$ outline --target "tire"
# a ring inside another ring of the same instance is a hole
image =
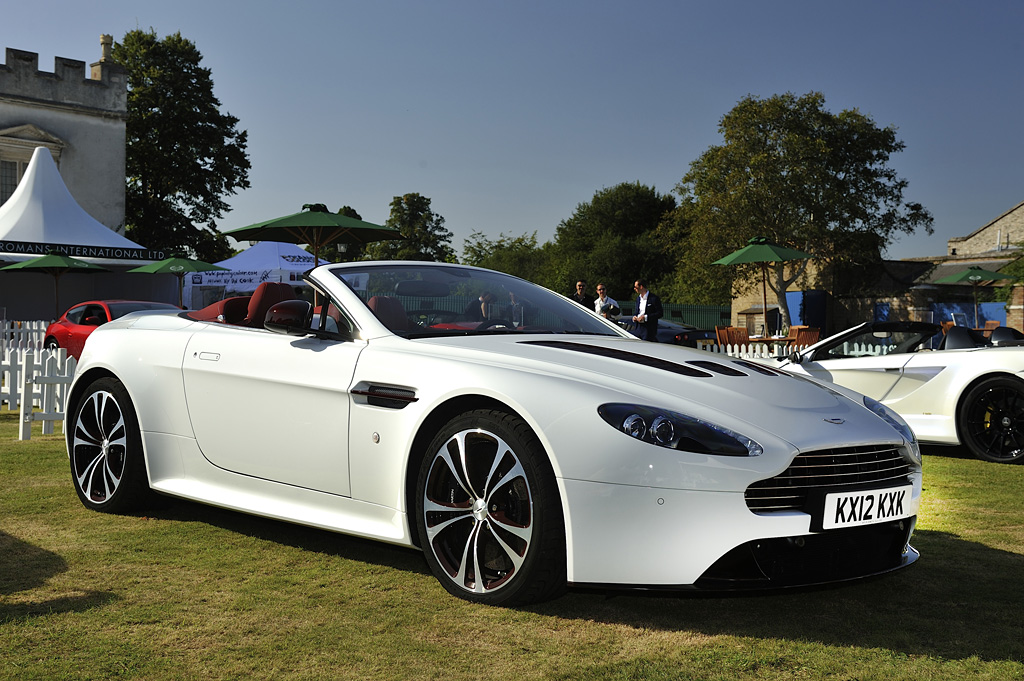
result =
[[[60,348],[59,342],[55,338],[51,337],[47,338],[44,344],[45,349],[53,351]]]
[[[132,402],[124,386],[114,378],[101,378],[89,385],[76,408],[72,422],[74,428],[68,435],[71,473],[76,492],[84,505],[93,510],[112,513],[123,513],[142,508],[151,499],[152,493],[149,487],[138,421]]]
[[[1024,382],[1012,377],[1004,376],[985,379],[970,389],[963,398],[957,418],[957,426],[961,442],[979,459],[999,463],[1019,463],[1024,461]]]
[[[466,600],[491,605],[518,605],[552,599],[564,592],[566,585],[565,531],[559,495],[552,470],[539,440],[520,418],[498,411],[474,410],[452,419],[434,438],[421,465],[416,486],[416,514],[418,535],[429,567],[447,591]]]

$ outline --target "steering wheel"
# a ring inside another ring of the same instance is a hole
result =
[[[483,322],[476,328],[477,332],[495,327],[502,326],[506,328],[512,329],[516,328],[511,322],[503,319],[491,319]]]

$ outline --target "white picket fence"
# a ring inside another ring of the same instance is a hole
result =
[[[38,348],[19,348],[10,343],[2,343],[0,347],[0,408],[6,403],[8,411],[19,410],[19,440],[30,440],[33,421],[42,421],[42,435],[54,434],[54,422],[63,421],[68,390],[73,377],[77,363],[64,349],[48,350]]]
[[[44,321],[13,321],[0,319],[0,344],[5,348],[25,349],[29,348],[33,349],[42,348],[44,342],[46,329],[50,322]]]

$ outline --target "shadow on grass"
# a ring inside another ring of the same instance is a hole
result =
[[[574,591],[559,599],[524,609],[542,616],[593,621],[645,629],[813,642],[833,646],[883,649],[906,655],[931,655],[951,659],[1024,660],[1024,588],[1024,556],[995,549],[942,532],[918,530],[912,542],[922,553],[921,560],[908,568],[880,577],[831,587],[762,594],[740,594],[721,597],[682,593],[617,592],[605,593]],[[430,574],[421,554],[414,550],[180,500],[148,516],[187,522],[199,522],[282,545],[422,575]],[[439,586],[438,598],[452,598]]]
[[[148,517],[185,522],[200,522],[250,537],[304,550],[371,564],[376,564],[418,574],[431,574],[419,549],[412,549],[354,536],[252,515],[193,502],[168,498],[161,508],[144,513]]]
[[[917,531],[912,542],[923,554],[919,562],[907,568],[881,577],[825,588],[771,594],[718,597],[696,597],[685,595],[655,595],[574,593],[560,600],[530,609],[538,613],[621,624],[639,628],[697,631],[706,634],[809,641],[833,646],[887,649],[900,654],[931,655],[959,659],[975,656],[984,660],[1024,661],[1024,624],[1018,614],[1024,610],[1024,556],[987,547],[943,532]]]
[[[921,444],[921,448],[922,454],[926,457],[931,456],[954,459],[965,459],[969,460],[977,458],[964,446],[958,445]],[[999,466],[1005,464],[995,464]]]
[[[0,531],[0,596],[8,597],[21,592],[39,588],[53,577],[67,571],[68,567],[64,559],[57,554],[45,550]],[[0,622],[22,619],[54,613],[82,611],[108,603],[115,598],[114,594],[99,592],[86,592],[70,596],[62,596],[34,602],[13,602],[5,598],[0,603]]]

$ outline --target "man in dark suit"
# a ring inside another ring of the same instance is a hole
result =
[[[635,313],[632,319],[636,324],[635,335],[644,340],[657,342],[657,334],[658,320],[663,317],[663,309],[660,299],[648,290],[646,282],[639,278],[635,283],[634,288],[637,293],[636,305],[634,309]]]

